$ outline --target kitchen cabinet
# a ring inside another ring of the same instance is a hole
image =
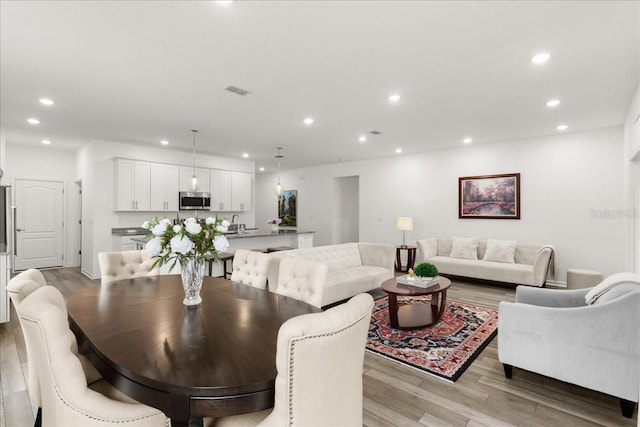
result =
[[[231,172],[231,199],[232,211],[248,211],[252,210],[252,176],[250,173],[238,172]]]
[[[126,159],[116,159],[114,165],[115,171],[114,175],[115,179],[114,185],[115,207],[116,211],[150,211],[150,163],[146,162]]]
[[[211,170],[211,206],[210,211],[232,211],[231,177],[231,171],[221,170]]]
[[[151,163],[150,168],[150,211],[179,211],[178,195],[180,187],[180,170],[179,166],[166,164]]]
[[[191,186],[191,179],[193,175],[193,167],[184,166],[180,166],[180,187],[179,191],[192,191]],[[197,191],[204,192],[210,192],[210,186],[209,169],[205,168],[196,168],[195,170],[197,179],[198,177],[199,187]]]

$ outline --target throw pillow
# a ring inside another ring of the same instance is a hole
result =
[[[478,259],[477,255],[478,239],[476,238],[470,238],[452,237],[452,247],[450,257],[454,258],[471,259],[476,260]]]
[[[500,240],[488,239],[485,254],[482,260],[505,263],[515,263],[515,255],[516,241],[510,240]]]
[[[593,287],[585,296],[585,304],[592,304],[597,301],[598,298],[620,284],[629,283],[640,285],[640,276],[634,273],[628,272],[617,273],[607,277],[599,284]]]

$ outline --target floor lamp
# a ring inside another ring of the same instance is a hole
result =
[[[407,231],[411,231],[413,228],[413,222],[411,217],[398,217],[396,221],[396,226],[397,230],[402,231],[402,243],[401,247],[406,247],[405,232]]]

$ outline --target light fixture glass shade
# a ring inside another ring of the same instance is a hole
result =
[[[397,230],[402,231],[409,231],[413,230],[413,221],[411,217],[398,217],[396,221],[396,224]]]
[[[191,190],[195,192],[196,191],[198,191],[199,187],[199,183],[198,179],[196,175],[193,175],[191,179]]]
[[[281,195],[283,191],[283,187],[279,181],[275,188],[275,192],[277,195]]]

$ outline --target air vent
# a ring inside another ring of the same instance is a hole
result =
[[[250,93],[250,92],[244,89],[231,85],[228,86],[223,89],[241,96],[244,96]]]
[[[371,130],[370,133],[374,135],[379,135],[382,133],[379,131],[375,130]]]

